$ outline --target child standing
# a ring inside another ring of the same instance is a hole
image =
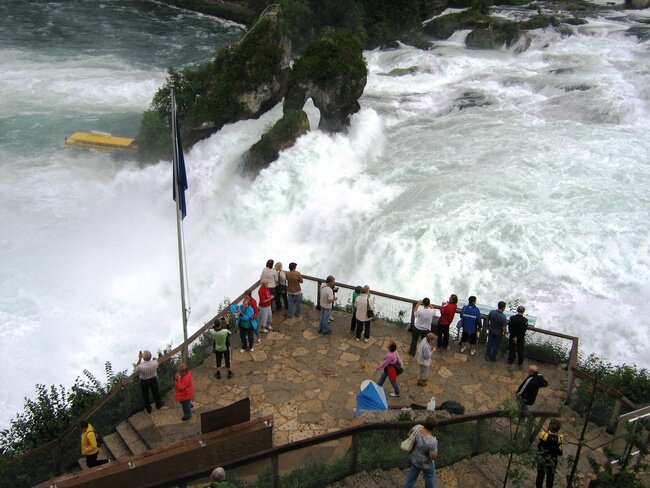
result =
[[[192,380],[192,372],[188,369],[187,364],[183,362],[179,364],[177,373],[175,377],[175,393],[174,400],[180,402],[183,410],[183,414],[182,421],[186,421],[190,419],[192,415],[192,405],[191,401],[194,394],[194,390]]]

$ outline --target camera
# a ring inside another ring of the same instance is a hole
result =
[[[336,293],[339,291],[339,287],[333,286],[335,287],[332,287],[333,292]]]

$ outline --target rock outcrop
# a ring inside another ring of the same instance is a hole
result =
[[[174,87],[179,113],[181,117],[185,145],[190,145],[218,131],[224,124],[250,118],[257,118],[281,101],[286,90],[291,58],[291,44],[276,10],[269,13],[250,30],[239,43],[219,51],[214,60],[198,68],[179,71],[170,70],[169,76],[165,84],[155,95],[150,109],[144,114],[138,139],[144,157],[150,159],[164,157],[171,152],[170,143],[164,143],[168,133],[170,88]]]
[[[367,70],[360,43],[349,35],[330,30],[306,47],[301,57],[295,62],[290,74],[283,110],[283,117],[245,154],[241,170],[247,174],[254,175],[277,158],[280,150],[291,147],[297,138],[310,129],[306,114],[302,110],[307,100],[311,98],[321,115],[318,129],[329,132],[338,132],[346,130],[350,122],[349,117],[360,109],[358,100],[363,93],[367,79]]]

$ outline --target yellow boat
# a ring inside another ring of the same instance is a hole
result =
[[[65,138],[65,144],[72,147],[92,149],[108,152],[119,152],[123,151],[136,152],[139,148],[134,139],[130,138],[114,136],[108,133],[95,131],[89,133],[83,132],[76,132]]]

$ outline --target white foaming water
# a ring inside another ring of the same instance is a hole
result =
[[[334,275],[340,280],[407,296],[429,296],[437,303],[450,293],[478,295],[481,304],[518,298],[543,326],[579,335],[585,350],[600,352],[612,360],[648,365],[642,344],[649,340],[643,304],[650,300],[648,218],[650,142],[648,137],[650,69],[646,45],[619,32],[631,23],[624,18],[615,21],[599,19],[566,38],[541,30],[532,48],[521,54],[464,50],[459,38],[428,52],[407,48],[366,54],[370,71],[367,87],[348,135],[329,135],[314,131],[304,136],[253,182],[236,175],[241,156],[281,114],[280,106],[259,119],[232,124],[188,151],[188,214],[185,224],[192,311],[191,332],[211,317],[224,297],[234,297],[257,278],[266,259],[297,261],[304,274]],[[0,51],[0,66],[11,67],[9,78],[0,81],[7,103],[0,122],[10,129],[0,140],[4,174],[0,187],[6,203],[0,209],[2,287],[0,291],[0,354],[23,359],[18,370],[0,373],[1,382],[13,382],[12,396],[1,399],[0,416],[5,424],[38,382],[69,384],[85,367],[100,375],[105,359],[117,369],[129,368],[140,348],[156,349],[181,340],[175,229],[169,162],[146,166],[112,161],[108,156],[63,149],[60,138],[79,120],[111,124],[136,117],[145,108],[164,74],[158,63],[149,66],[123,58],[65,57],[55,65],[24,48]],[[386,76],[392,69],[419,66],[417,74],[400,77]]]

